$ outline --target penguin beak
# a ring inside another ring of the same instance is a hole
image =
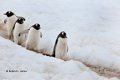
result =
[[[7,15],[5,12],[4,15]]]
[[[23,22],[24,21],[21,21],[21,25]]]
[[[67,38],[67,36],[64,36],[64,38]]]

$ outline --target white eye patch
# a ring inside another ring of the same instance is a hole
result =
[[[35,25],[38,26],[38,24]]]
[[[64,32],[62,32],[62,35],[64,35]]]
[[[20,18],[17,20],[22,20]]]
[[[9,11],[8,13],[10,14],[12,12]]]

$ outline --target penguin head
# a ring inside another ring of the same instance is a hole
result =
[[[12,13],[14,12],[9,11],[7,11],[4,15],[8,16],[6,17],[10,17],[16,14]]]
[[[41,29],[40,24],[37,23],[32,26],[32,27],[37,30]]]
[[[25,18],[21,17],[19,17],[16,22],[20,23],[18,24],[23,24],[25,20]]]
[[[59,37],[63,38],[67,38],[66,34],[63,30],[59,35]]]

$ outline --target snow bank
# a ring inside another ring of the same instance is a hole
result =
[[[0,8],[0,15],[1,21],[2,23],[5,18],[6,17],[2,14],[9,10],[10,10],[14,12],[18,15],[22,16],[26,18],[26,22],[25,23],[27,28],[34,24],[35,23],[40,23],[42,28],[41,31],[43,34],[43,39],[42,37],[40,48],[45,49],[46,52],[50,54],[52,53],[53,46],[56,38],[59,33],[64,30],[67,34],[68,38],[69,51],[67,57],[69,59],[73,59],[78,60],[87,64],[108,68],[119,71],[120,73],[120,36],[119,38],[120,32],[120,4],[119,6],[120,2],[119,0],[108,0],[110,1],[104,0],[54,0],[51,1],[47,0],[17,0],[19,1],[13,0],[8,1],[6,0],[1,0],[0,3],[1,3]],[[11,53],[14,50],[10,48],[11,50],[10,49]],[[25,53],[21,51],[21,53]]]
[[[40,54],[36,54],[35,52],[29,51],[22,47],[8,40],[4,39],[0,37],[0,56],[0,80],[34,80],[76,80],[87,80],[85,79],[94,80],[119,80],[116,78],[112,78],[108,79],[101,76],[92,71],[87,67],[80,62],[71,60],[69,61],[63,61],[59,59],[54,58],[45,56]],[[17,72],[6,72],[6,70],[17,70],[19,71]],[[20,70],[24,70],[28,72],[19,72]]]
[[[104,68],[108,68],[114,70],[118,72],[120,71],[120,70],[119,66],[120,68],[120,64],[119,60],[120,62],[120,57],[112,53],[108,50],[105,49],[105,48],[98,46],[94,46],[96,45],[82,48],[80,47],[76,47],[72,48],[76,51],[71,51],[71,53],[68,53],[70,57],[68,58],[71,59],[78,60],[84,63],[89,65],[93,65],[97,67]]]

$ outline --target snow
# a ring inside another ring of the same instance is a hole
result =
[[[39,79],[40,80],[87,80],[110,80],[108,79],[103,77],[92,71],[82,63],[84,63],[98,67],[107,68],[120,72],[120,36],[119,38],[120,32],[120,26],[119,28],[120,22],[120,1],[118,0],[108,0],[110,1],[104,0],[50,0],[52,1],[46,0],[11,0],[1,0],[0,3],[1,3],[0,8],[0,18],[2,23],[5,18],[7,18],[3,15],[6,11],[10,10],[13,11],[16,15],[25,17],[26,19],[25,23],[26,27],[27,28],[36,23],[40,23],[41,27],[41,31],[43,35],[39,48],[44,50],[46,53],[51,54],[53,49],[54,43],[56,39],[58,34],[62,31],[64,31],[67,33],[69,50],[68,54],[66,55],[66,59],[71,60],[69,61],[62,61],[62,60],[44,56],[27,50],[26,49],[0,37],[0,60],[1,64],[0,71],[0,78],[10,80],[10,79],[15,80],[19,78],[19,80],[23,79],[24,80],[28,79],[35,80]],[[5,70],[8,69],[18,69],[16,70],[23,69],[28,70],[28,72],[24,73],[6,73]],[[117,78],[112,78],[113,80]]]
[[[0,49],[1,53],[0,60],[0,79],[3,80],[19,80],[23,79],[24,80],[28,79],[33,80],[39,80],[37,79],[44,80],[69,80],[80,79],[84,80],[88,79],[93,80],[104,80],[102,79],[109,80],[100,76],[94,72],[92,71],[87,67],[80,62],[71,60],[69,61],[65,61],[58,59],[45,56],[44,56],[41,54],[37,54],[34,52],[27,50],[23,47],[16,45],[16,43],[14,43],[8,40],[4,39],[0,37]],[[6,70],[25,70],[28,72],[6,72]],[[117,78],[111,78],[110,80],[117,80]]]

